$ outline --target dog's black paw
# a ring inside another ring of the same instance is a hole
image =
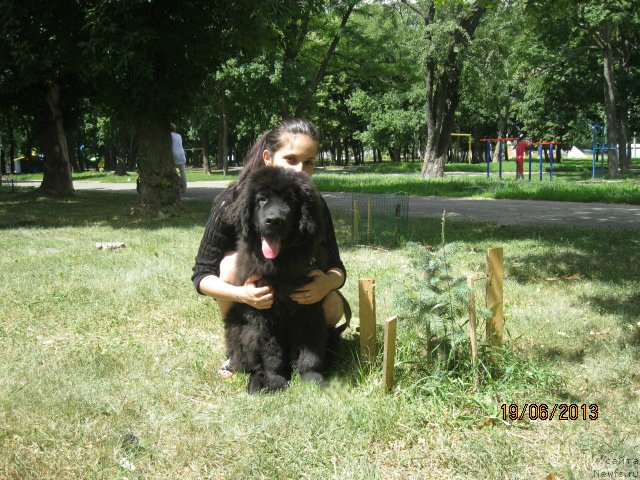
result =
[[[286,389],[288,387],[288,383],[287,379],[283,376],[276,374],[266,374],[266,388],[268,392],[272,393],[278,390]]]
[[[266,388],[266,381],[265,377],[263,373],[251,373],[249,377],[247,386],[248,392],[251,395],[259,393]]]
[[[247,387],[248,389],[248,393],[252,395],[260,393],[275,393],[276,391],[286,389],[288,386],[288,382],[286,378],[280,375],[274,374],[266,374],[263,372],[255,373],[250,374]]]
[[[306,382],[313,382],[320,386],[324,383],[324,378],[322,374],[318,372],[314,371],[307,371],[300,374],[301,379]]]

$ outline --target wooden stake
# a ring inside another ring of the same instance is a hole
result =
[[[386,391],[390,390],[394,384],[394,368],[396,345],[397,317],[394,316],[386,320],[385,324],[384,335],[383,364],[383,383]]]
[[[486,295],[487,307],[493,311],[493,317],[487,321],[486,334],[488,344],[492,346],[498,346],[502,345],[504,328],[503,307],[503,289],[504,279],[503,248],[491,248],[487,250],[487,290]]]
[[[371,244],[372,229],[372,225],[373,203],[373,198],[369,196],[367,204],[367,244]]]
[[[371,360],[376,357],[376,316],[375,293],[375,280],[371,279],[359,279],[359,308],[360,330],[360,354],[362,359]]]
[[[477,354],[478,350],[477,341],[477,330],[476,307],[475,303],[474,280],[472,276],[468,276],[467,279],[467,284],[470,289],[468,300],[469,326],[469,331],[471,347],[472,364],[475,365],[477,361]]]
[[[353,218],[354,226],[354,242],[356,245],[360,243],[360,209],[359,200],[355,199],[357,200],[353,200],[353,208],[354,220]]]

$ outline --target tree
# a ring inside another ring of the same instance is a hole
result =
[[[401,0],[417,21],[413,24],[420,31],[419,46],[423,54],[423,63],[425,78],[426,94],[425,109],[427,129],[427,143],[421,173],[422,177],[442,177],[455,118],[455,113],[460,100],[460,82],[464,55],[487,7],[475,1],[467,2],[456,1],[440,2],[429,0],[414,3],[407,0]]]
[[[0,102],[6,110],[16,106],[21,116],[34,115],[44,154],[44,175],[40,190],[43,194],[53,196],[71,196],[74,192],[64,120],[66,110],[71,109],[86,88],[82,79],[83,66],[78,51],[82,37],[82,13],[77,2],[73,0],[64,0],[53,2],[38,0],[19,2],[4,0],[0,5],[1,26],[0,45],[0,63],[5,66],[0,74]]]
[[[628,82],[633,72],[631,59],[638,56],[637,30],[640,25],[638,11],[640,7],[640,0],[617,0],[606,2],[591,0],[576,2],[569,0],[554,1],[544,0],[527,0],[528,11],[539,18],[551,16],[566,19],[569,27],[566,32],[571,38],[579,41],[578,49],[596,48],[600,55],[607,143],[616,147],[609,151],[609,176],[618,176],[620,166],[624,172],[629,169],[629,161],[626,154],[628,116],[629,106],[625,99],[632,97],[633,82]],[[545,31],[541,33],[541,40],[558,43],[558,34],[542,38]]]
[[[89,37],[84,49],[92,76],[102,101],[134,126],[140,147],[139,167],[142,202],[152,208],[171,206],[179,200],[180,187],[171,156],[169,122],[190,112],[207,75],[236,51],[242,43],[253,38],[253,31],[259,31],[259,24],[267,18],[261,15],[272,3],[261,4],[257,8],[251,1],[213,2],[205,0],[186,0],[182,2],[136,0],[125,2],[113,0],[92,0],[86,10],[86,27]]]

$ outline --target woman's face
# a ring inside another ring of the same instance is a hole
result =
[[[304,172],[311,177],[315,168],[318,145],[314,139],[304,134],[294,134],[288,136],[283,146],[271,155],[268,150],[263,150],[263,157],[266,166],[272,166],[295,170],[298,172]]]

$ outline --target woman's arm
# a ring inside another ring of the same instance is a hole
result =
[[[251,277],[241,286],[237,286],[226,282],[216,275],[206,275],[200,281],[198,287],[199,292],[206,295],[222,301],[247,304],[259,309],[270,308],[273,302],[273,292],[271,286],[256,287],[255,282],[257,277]]]

